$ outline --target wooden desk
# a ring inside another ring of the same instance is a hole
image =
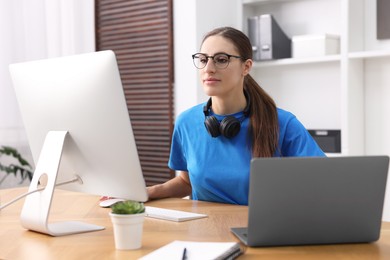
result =
[[[24,200],[19,201],[0,212],[0,259],[41,259],[136,259],[174,240],[209,241],[238,241],[230,231],[230,227],[247,226],[247,206],[241,206],[177,199],[170,199],[148,202],[148,205],[208,214],[208,218],[201,219],[178,223],[148,218],[145,218],[142,249],[130,251],[115,250],[112,225],[108,215],[109,209],[99,208],[98,203],[99,197],[95,196],[65,191],[56,190],[51,212],[51,219],[55,221],[72,220],[79,220],[99,225],[106,226],[105,230],[101,231],[58,237],[53,237],[25,230],[20,224],[19,217]],[[378,242],[370,244],[307,246],[260,248],[247,248],[246,252],[239,259],[367,259],[390,259],[390,223],[383,223],[381,237]],[[0,190],[0,199],[3,204],[7,202],[26,191],[25,187],[16,189]]]

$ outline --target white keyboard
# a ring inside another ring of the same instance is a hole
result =
[[[148,206],[145,206],[145,210],[146,214],[147,217],[160,219],[165,220],[174,221],[178,222],[190,220],[207,217],[207,215],[203,214],[189,212],[177,210],[167,209]]]

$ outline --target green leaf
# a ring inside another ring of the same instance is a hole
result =
[[[31,182],[33,176],[33,172],[29,169],[32,169],[31,165],[29,164],[27,160],[24,159],[18,151],[14,148],[7,146],[2,146],[0,149],[0,158],[3,154],[4,155],[12,157],[17,160],[20,165],[11,164],[7,165],[3,165],[0,161],[0,171],[2,171],[9,175],[12,174],[16,177],[19,175],[21,179],[21,183],[28,178]]]
[[[143,203],[135,201],[127,200],[128,201],[124,201],[118,202],[116,203],[111,206],[112,212],[112,213],[117,214],[137,214],[145,212],[145,208]]]
[[[28,161],[24,159],[18,151],[14,148],[7,146],[2,146],[2,148],[0,148],[0,155],[2,154],[10,156],[16,159],[17,159],[20,164],[20,165],[29,167],[30,169],[31,167],[31,166],[28,162]]]

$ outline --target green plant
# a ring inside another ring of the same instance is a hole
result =
[[[0,171],[2,171],[6,173],[6,174],[0,181],[0,185],[2,184],[7,177],[11,174],[12,174],[16,177],[19,175],[21,179],[21,183],[27,179],[32,180],[33,175],[32,168],[28,161],[24,159],[18,151],[14,148],[7,146],[1,146],[0,151],[0,157],[5,155],[14,158],[19,164],[19,165],[12,163],[8,165],[3,165],[0,161]]]
[[[145,211],[145,207],[143,203],[141,202],[134,201],[130,200],[125,200],[127,201],[121,201],[116,203],[111,206],[112,213],[115,214],[135,214],[144,213]]]

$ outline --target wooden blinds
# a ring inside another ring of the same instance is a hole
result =
[[[116,54],[127,103],[143,172],[147,185],[165,182],[174,176],[174,172],[168,169],[167,163],[169,156],[170,144],[173,122],[173,57],[172,8],[172,0],[95,0],[96,24],[96,50],[103,50],[112,49]]]

